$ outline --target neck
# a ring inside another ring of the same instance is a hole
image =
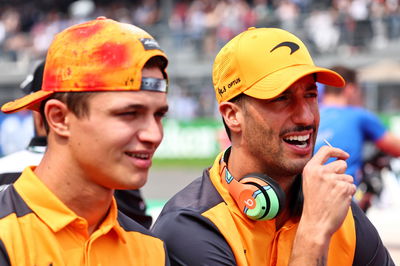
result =
[[[257,161],[251,159],[247,160],[245,158],[251,158],[251,156],[246,154],[242,154],[237,148],[235,149],[232,147],[228,162],[228,168],[233,177],[237,179],[246,175],[250,173],[257,173],[266,174],[272,178],[277,182],[278,182],[281,187],[287,194],[290,189],[295,179],[296,175],[292,175],[282,176],[282,174],[275,173],[271,173],[270,169],[264,165],[260,165],[260,162],[255,162]]]
[[[286,201],[285,208],[282,213],[277,216],[276,221],[276,228],[277,230],[283,226],[288,219],[293,218],[298,218],[301,216],[303,203],[302,182],[301,174],[295,177],[295,178],[287,188],[285,191],[286,197]]]
[[[70,163],[66,165],[66,161],[71,162],[71,160],[66,160],[64,156],[61,160],[59,154],[64,154],[66,153],[54,152],[48,149],[45,154],[42,160],[35,170],[35,173],[38,177],[64,204],[76,214],[86,220],[88,224],[88,233],[89,235],[96,230],[107,215],[112,202],[113,190],[105,188],[90,181],[79,168]]]

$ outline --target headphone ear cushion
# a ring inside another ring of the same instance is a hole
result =
[[[269,184],[273,189],[276,194],[277,194],[279,202],[281,208],[282,210],[286,203],[286,195],[285,193],[277,181],[276,181],[267,175],[263,174],[259,174],[259,177]]]
[[[260,214],[260,210],[256,208],[256,210],[247,210],[246,214],[252,219],[259,220],[269,220],[275,218],[281,211],[285,203],[285,194],[278,183],[267,175],[255,173],[244,176],[239,182],[246,185],[256,186],[259,192],[255,198],[256,202],[260,204],[260,208],[263,208],[263,210]]]

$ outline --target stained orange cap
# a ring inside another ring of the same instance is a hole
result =
[[[212,79],[218,103],[229,100],[242,93],[246,94],[252,97],[262,99],[269,99],[277,96],[299,79],[309,74],[316,73],[316,78],[319,83],[340,87],[345,85],[343,78],[335,72],[328,69],[315,66],[311,57],[306,47],[301,40],[294,35],[284,30],[275,28],[256,28],[252,27],[236,36],[225,45],[216,56],[213,67]]]
[[[140,90],[142,79],[142,68],[149,59],[156,56],[162,57],[165,62],[163,73],[167,77],[165,70],[168,62],[167,57],[153,37],[145,31],[133,25],[119,22],[104,17],[100,17],[94,20],[72,26],[56,35],[48,51],[45,64],[42,89],[38,91],[3,105],[1,110],[6,113],[16,112],[23,109],[39,110],[40,102],[56,92],[103,91],[131,91]]]

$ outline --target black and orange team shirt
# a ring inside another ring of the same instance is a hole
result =
[[[288,265],[292,247],[298,225],[299,217],[287,221],[278,231],[275,226],[275,220],[263,221],[253,221],[244,216],[221,182],[220,171],[221,153],[216,159],[212,168],[204,170],[203,176],[195,180],[169,200],[156,221],[152,229],[156,236],[164,240],[168,248],[171,265],[189,265],[193,266],[202,265],[237,265],[242,266],[275,265],[279,266]],[[356,204],[352,203],[351,207],[340,229],[332,236],[327,260],[329,265],[372,265],[377,266],[394,265],[389,253],[382,243],[377,231]]]
[[[155,237],[147,230],[117,210],[114,198],[108,215],[98,229],[89,236],[87,232],[87,222],[69,209],[41,182],[33,172],[34,167],[28,167],[23,172],[21,176],[16,182],[0,192],[0,265],[34,265],[38,266],[61,265],[169,265],[164,242]]]

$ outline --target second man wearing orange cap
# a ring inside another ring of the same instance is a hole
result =
[[[117,210],[117,206],[113,194],[115,189],[138,189],[145,184],[154,152],[162,140],[163,132],[161,121],[168,109],[167,98],[167,58],[154,39],[148,33],[137,27],[101,17],[95,20],[73,26],[56,35],[49,49],[46,59],[42,89],[2,106],[2,111],[6,113],[16,112],[25,108],[41,112],[47,131],[48,146],[40,165],[26,168],[16,182],[0,192],[0,265],[169,265],[164,243],[144,228]]]
[[[220,111],[232,146],[217,156],[211,168],[204,170],[203,175],[174,196],[166,205],[156,221],[153,230],[167,245],[172,265],[248,265],[252,266],[267,265],[395,265],[375,229],[363,213],[352,200],[355,190],[353,177],[345,174],[347,153],[339,149],[325,146],[312,156],[319,124],[318,95],[316,82],[336,86],[344,86],[344,79],[333,71],[315,66],[305,46],[299,38],[284,30],[269,28],[252,28],[235,37],[223,47],[216,57],[213,68],[213,83]],[[325,164],[330,157],[338,158],[333,163]]]

